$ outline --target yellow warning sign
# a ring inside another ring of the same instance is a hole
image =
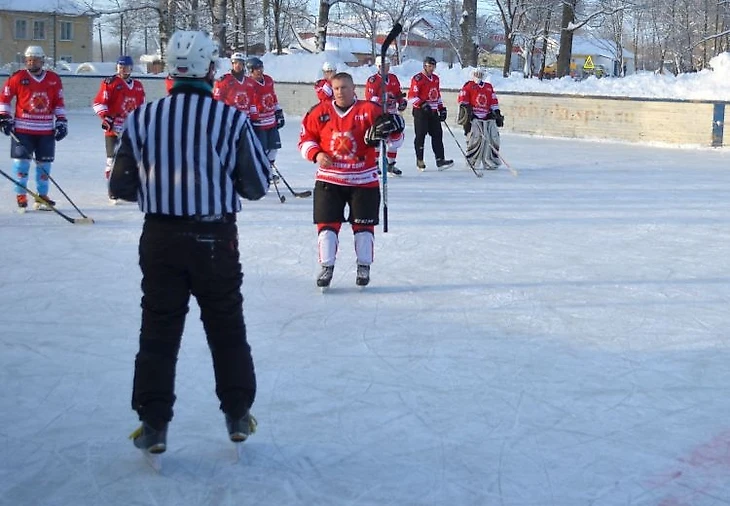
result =
[[[588,55],[583,66],[584,69],[587,70],[592,70],[595,68],[591,57],[592,56]]]

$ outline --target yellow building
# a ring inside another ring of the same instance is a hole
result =
[[[24,62],[23,54],[27,46],[33,45],[42,47],[50,62],[64,60],[70,63],[89,61],[93,59],[93,29],[94,15],[87,12],[81,7],[69,1],[45,0],[23,0],[10,3],[12,7],[0,6],[0,67],[10,66]]]

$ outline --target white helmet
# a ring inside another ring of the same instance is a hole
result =
[[[28,46],[25,51],[24,56],[26,57],[41,58],[41,59],[45,58],[45,54],[41,46]]]
[[[235,61],[239,61],[245,63],[247,58],[246,57],[243,53],[239,52],[236,52],[232,54],[230,58],[231,62]]]
[[[387,65],[390,65],[390,59],[387,57],[386,56],[383,60],[381,56],[377,56],[375,59],[375,63],[376,67],[381,67],[381,66],[383,62]]]
[[[474,81],[478,83],[479,82],[483,80],[486,74],[485,68],[481,67],[475,67],[472,71],[472,77]]]
[[[336,66],[331,63],[326,61],[323,63],[322,70],[322,71],[326,72],[331,71],[336,71]]]
[[[176,31],[170,39],[167,50],[168,66],[168,72],[172,77],[193,78],[203,78],[209,75],[211,63],[217,63],[219,58],[219,49],[217,44],[206,32],[198,31]]]

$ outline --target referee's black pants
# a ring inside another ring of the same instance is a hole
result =
[[[234,214],[224,223],[204,223],[155,217],[147,215],[139,245],[139,261],[142,274],[142,318],[138,353],[136,357],[132,401],[132,406],[142,420],[159,429],[173,418],[176,364],[190,296],[194,294],[200,308],[202,321],[213,361],[217,393],[221,410],[235,419],[243,416],[253,403],[256,391],[256,379],[250,347],[247,341],[242,305],[241,285],[243,276],[239,260],[238,235]]]
[[[444,154],[443,133],[440,120],[438,114],[432,111],[425,112],[419,108],[413,108],[415,140],[414,141],[415,151],[417,160],[424,160],[424,147],[426,135],[431,136],[431,146],[436,159],[444,159]]]

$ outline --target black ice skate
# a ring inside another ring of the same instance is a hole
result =
[[[453,165],[453,160],[447,159],[437,159],[436,162],[437,168],[441,170],[449,167]]]
[[[424,171],[426,167],[425,163],[423,160],[419,159],[417,159],[416,166],[417,164],[417,168],[421,171]]]
[[[357,266],[356,283],[359,286],[368,286],[370,279],[370,265],[362,265],[360,264]]]
[[[330,285],[333,275],[334,266],[322,266],[322,269],[317,279],[317,286],[321,288],[326,288]]]
[[[141,426],[130,435],[135,447],[151,454],[160,454],[166,452],[166,444],[167,428],[166,424],[162,429],[156,430],[144,421]]]
[[[389,162],[387,167],[388,173],[393,175],[396,176],[400,176],[402,175],[402,171],[396,167],[396,166],[395,162]]]
[[[244,416],[235,420],[226,414],[225,420],[230,440],[235,443],[242,443],[252,434],[256,431],[257,421],[254,416],[247,412]]]

